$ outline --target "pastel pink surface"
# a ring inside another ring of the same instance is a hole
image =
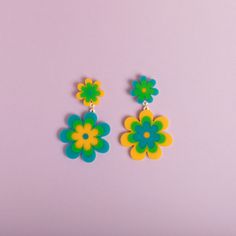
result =
[[[235,27],[236,15],[236,4],[234,0],[202,0],[198,1],[150,0],[128,1],[83,0],[75,1],[57,0],[41,1],[13,1],[0,2],[0,104],[1,110],[0,123],[1,127],[0,158],[0,235],[8,236],[23,235],[104,235],[173,235],[177,236],[188,235],[236,235],[236,171],[235,135],[236,131],[235,91],[236,82],[236,31]],[[135,115],[140,107],[127,92],[130,79],[134,79],[138,73],[156,78],[160,93],[150,106],[154,114],[162,114],[170,118],[170,126],[168,130],[174,137],[173,147],[163,149],[163,157],[158,161],[134,161],[129,158],[127,149],[118,144],[119,134],[124,131],[122,120],[128,115]],[[85,75],[101,81],[105,94],[96,110],[100,119],[110,123],[112,131],[108,139],[112,147],[107,155],[99,155],[93,164],[87,164],[78,159],[73,161],[65,157],[62,151],[63,145],[57,138],[57,131],[65,125],[64,118],[70,113],[80,114],[87,109],[74,98],[76,85]]]

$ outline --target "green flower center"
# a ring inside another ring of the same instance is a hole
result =
[[[148,132],[144,132],[143,136],[145,137],[143,138],[149,138],[150,137],[150,133]]]
[[[84,133],[82,137],[84,138],[82,139],[86,139],[85,140],[89,138],[89,135],[86,133]]]

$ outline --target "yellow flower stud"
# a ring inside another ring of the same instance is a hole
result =
[[[101,84],[100,81],[94,81],[93,83],[92,79],[88,78],[86,78],[84,83],[78,83],[77,87],[78,89],[78,93],[77,91],[76,98],[79,100],[83,100],[84,105],[87,106],[91,106],[91,103],[95,105],[97,105],[99,102],[99,98],[103,96],[104,94],[104,93],[100,88]]]

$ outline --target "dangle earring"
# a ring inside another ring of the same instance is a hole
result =
[[[80,83],[77,85],[78,91],[76,95],[77,99],[82,101],[85,106],[89,107],[89,111],[85,113],[83,117],[81,117],[75,114],[69,116],[67,120],[68,128],[62,129],[59,134],[59,138],[62,142],[67,143],[64,150],[65,155],[70,158],[74,159],[80,156],[86,162],[91,162],[95,160],[96,156],[96,152],[103,153],[108,152],[109,148],[109,143],[102,138],[110,133],[110,127],[107,123],[103,122],[97,122],[97,116],[94,108],[99,102],[100,97],[104,95],[104,92],[100,89],[101,83],[98,81],[93,81],[87,77],[84,83]]]
[[[147,105],[153,101],[153,96],[157,95],[159,92],[157,88],[155,88],[156,81],[153,79],[149,79],[145,76],[141,75],[139,79],[132,82],[132,88],[130,92],[132,96],[136,97],[137,102],[143,105],[143,109],[139,113],[138,118],[130,116],[124,120],[124,126],[127,130],[127,132],[123,133],[120,139],[121,145],[131,148],[130,153],[131,158],[136,160],[140,160],[144,159],[146,155],[151,159],[159,159],[162,153],[161,146],[169,146],[172,142],[172,137],[168,133],[164,132],[168,126],[168,119],[163,116],[159,116],[155,117]]]

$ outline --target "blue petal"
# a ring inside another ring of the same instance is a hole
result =
[[[64,151],[66,156],[70,158],[71,159],[76,159],[80,154],[80,152],[76,152],[72,150],[72,144],[68,144],[65,148]]]
[[[132,82],[132,86],[135,88],[137,86],[138,82],[137,80],[133,80]]]
[[[110,127],[107,123],[103,122],[99,122],[95,127],[96,130],[97,128],[98,132],[98,136],[102,136],[101,137],[108,135],[110,132]]]
[[[152,94],[154,95],[158,95],[159,94],[159,90],[155,88],[152,89]]]
[[[149,82],[152,88],[156,83],[156,81],[154,79],[150,79]]]
[[[105,140],[103,139],[99,139],[98,144],[95,146],[92,147],[97,151],[101,153],[105,153],[109,151],[109,143]]]
[[[59,136],[59,138],[62,142],[67,143],[71,141],[70,136],[69,138],[71,131],[70,129],[62,129],[59,133],[58,138]]]
[[[79,116],[75,114],[71,115],[70,115],[67,120],[67,122],[68,126],[74,129],[76,125],[81,124],[82,124],[82,120],[81,120],[80,116]]]
[[[147,81],[147,77],[143,75],[142,74],[139,78],[141,82],[146,82]]]
[[[93,112],[87,112],[84,116],[84,124],[89,123],[93,126],[92,127],[96,124],[97,120],[97,115]]]
[[[150,96],[146,98],[146,101],[149,103],[153,102],[153,100],[152,96]]]
[[[144,102],[144,98],[140,97],[138,97],[137,100],[138,103],[141,104]]]
[[[91,149],[87,151],[85,150],[82,151],[82,155],[81,156],[82,160],[84,160],[84,161],[89,163],[94,161],[96,157],[96,153],[95,152],[92,147]]]

